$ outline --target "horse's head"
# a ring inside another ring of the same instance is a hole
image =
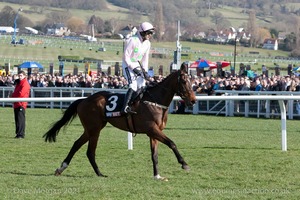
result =
[[[189,76],[188,75],[188,64],[184,62],[184,64],[183,62],[179,71],[178,69],[178,90],[176,93],[184,100],[186,105],[189,106],[191,106],[195,104],[196,100],[195,94],[193,90],[192,91],[192,87]]]

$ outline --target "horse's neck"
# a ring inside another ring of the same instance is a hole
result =
[[[156,101],[155,102],[165,106],[169,106],[175,94],[175,88],[177,84],[177,80],[175,77],[171,77],[176,75],[172,74],[164,80],[151,90],[150,92],[152,99],[152,101]],[[175,82],[174,80],[175,78]]]

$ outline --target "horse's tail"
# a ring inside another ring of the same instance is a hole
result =
[[[54,123],[48,132],[47,132],[42,136],[45,138],[45,142],[49,141],[50,142],[54,142],[56,141],[56,137],[58,134],[61,128],[66,125],[71,123],[73,119],[77,116],[77,105],[85,99],[79,99],[75,101],[65,110],[63,115],[61,119]]]

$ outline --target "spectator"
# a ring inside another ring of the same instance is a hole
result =
[[[267,67],[264,65],[262,65],[262,73],[264,76],[268,76],[267,73]]]
[[[16,102],[13,104],[14,112],[15,126],[16,130],[15,132],[16,134],[15,138],[24,138],[25,136],[25,119],[26,121],[25,114],[25,110],[27,107],[28,102]],[[23,71],[19,71],[18,75],[19,77],[20,78],[15,80],[16,84],[14,91],[12,94],[12,97],[15,98],[28,98],[30,93],[30,86],[26,77],[26,73]]]
[[[0,87],[5,86],[6,86],[3,80],[3,76],[0,76]]]
[[[9,87],[13,87],[14,83],[13,78],[11,76],[7,76],[6,78],[5,85]]]
[[[261,80],[260,82],[259,78],[256,78],[255,83],[255,91],[261,91],[262,89]]]
[[[92,88],[93,87],[92,78],[88,75],[86,76],[85,87]]]
[[[57,76],[56,80],[55,81],[55,87],[63,87],[63,80],[61,76]]]

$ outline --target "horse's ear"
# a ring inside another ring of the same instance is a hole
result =
[[[187,62],[183,62],[180,68],[180,70],[186,73],[188,72],[188,63]]]

